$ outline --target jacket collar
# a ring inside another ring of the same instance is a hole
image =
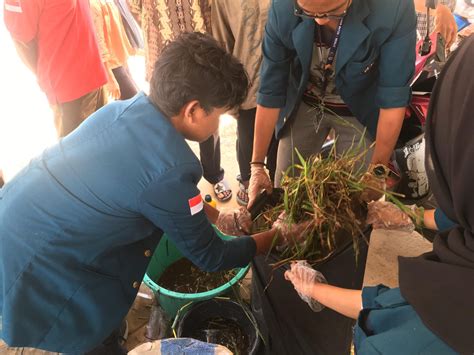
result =
[[[365,18],[369,15],[370,11],[365,0],[353,0],[353,1],[344,20],[344,23],[341,34],[341,38],[336,59],[336,73],[346,64],[353,54],[370,33],[369,29],[364,24]],[[313,47],[315,23],[314,19],[303,19],[295,28],[292,32],[292,37],[293,43],[304,72],[306,72],[310,65]]]
[[[364,21],[370,13],[370,11],[365,0],[353,0],[353,1],[344,20],[339,47],[342,50],[338,50],[336,61],[336,74],[345,65],[359,47],[361,43],[365,40],[370,33],[370,30],[365,26]]]
[[[303,75],[301,79],[303,81],[305,81],[307,76],[309,76],[309,69],[312,57],[313,45],[314,37],[315,21],[311,19],[303,19],[295,28],[292,32],[292,36],[293,44],[297,53],[300,62],[303,69]]]

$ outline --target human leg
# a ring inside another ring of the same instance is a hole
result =
[[[237,120],[237,131],[236,150],[240,173],[238,178],[239,182],[239,190],[236,196],[237,202],[241,205],[246,206],[249,200],[248,195],[248,185],[250,177],[250,164],[252,156],[256,108],[248,110],[239,110],[239,116]]]
[[[248,110],[239,110],[239,116],[237,122],[237,140],[236,142],[237,156],[239,167],[240,172],[241,180],[247,182],[250,178],[250,162],[252,157],[253,145],[254,131],[256,108]]]
[[[279,142],[275,137],[273,134],[267,154],[267,160],[266,162],[268,171],[269,171],[270,178],[274,183],[275,179],[276,168],[277,158],[278,146]]]
[[[250,164],[252,157],[256,108],[248,110],[239,110],[239,117],[237,121],[237,134],[236,147],[237,157],[239,165],[240,175],[239,181],[240,185],[240,189],[237,193],[237,202],[245,207],[248,203],[249,199],[247,190],[250,177]],[[273,135],[267,153],[266,160],[266,164],[271,179],[273,182],[275,178],[276,160],[277,150],[278,144],[276,139]]]
[[[307,158],[312,155],[319,153],[324,142],[330,130],[329,123],[324,116],[319,123],[315,122],[316,114],[313,108],[302,102],[298,110],[296,115],[290,123],[284,129],[283,135],[278,143],[278,147],[275,177],[275,186],[279,187],[283,176],[289,167],[299,162],[298,157],[295,151],[296,149],[301,154],[303,158]]]
[[[327,118],[335,132],[336,142],[336,155],[343,155],[345,152],[352,151],[357,154],[360,153],[364,153],[361,158],[357,163],[357,167],[366,170],[370,163],[373,152],[373,148],[371,148],[373,141],[369,133],[367,132],[365,127],[354,117],[344,117],[328,116]]]
[[[60,138],[65,136],[71,132],[81,124],[86,118],[106,104],[106,96],[102,87],[75,100],[69,102],[58,104],[57,106],[53,107],[55,119],[55,124],[58,136]]]
[[[222,201],[226,201],[231,198],[232,192],[229,185],[224,179],[224,170],[221,166],[220,138],[217,132],[207,140],[199,144],[200,148],[200,157],[203,170],[203,176],[210,184],[214,185],[214,191],[218,200]]]

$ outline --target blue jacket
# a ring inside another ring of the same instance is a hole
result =
[[[140,94],[127,101],[119,101],[108,105],[89,117],[79,128],[35,159],[0,191],[0,337],[11,346],[25,346],[58,352],[82,353],[101,343],[121,322],[135,298],[151,256],[163,232],[167,233],[182,253],[198,266],[208,271],[247,265],[255,254],[255,243],[249,236],[226,242],[217,237],[204,212],[197,207],[192,215],[189,200],[200,194],[196,186],[201,177],[202,171],[200,163],[183,138],[163,115],[152,105],[144,94]]]
[[[379,284],[379,286],[364,288],[362,293],[363,307],[354,330],[354,344],[356,354],[361,355],[382,354],[386,355],[413,354],[440,355],[456,354],[457,353],[428,329],[414,310],[401,295],[399,288],[391,289]]]
[[[340,95],[358,120],[367,127],[369,132],[375,137],[378,118],[380,108],[392,108],[408,106],[411,95],[409,82],[414,73],[416,37],[416,19],[413,0],[353,0],[344,21],[336,59],[336,86]],[[257,103],[263,106],[273,108],[282,108],[276,130],[277,136],[299,103],[308,81],[313,48],[315,21],[311,19],[302,19],[294,15],[294,0],[274,0],[269,12],[263,44],[264,57],[261,72],[261,81],[257,99]]]

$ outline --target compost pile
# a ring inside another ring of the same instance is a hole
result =
[[[234,320],[217,317],[215,318],[211,318],[207,320],[190,336],[195,339],[225,346],[234,354],[239,355],[248,353],[249,343],[248,337],[241,327]]]
[[[157,282],[158,285],[168,290],[183,293],[196,293],[205,292],[216,288],[230,281],[236,274],[235,270],[216,272],[206,272],[201,270],[195,266],[186,258],[182,258],[172,264],[166,269]]]
[[[298,152],[300,163],[289,168],[282,181],[283,195],[282,201],[272,208],[266,210],[258,218],[257,224],[260,229],[263,224],[267,230],[282,212],[286,213],[289,224],[307,221],[311,222],[304,234],[304,242],[287,246],[280,251],[281,261],[273,266],[277,267],[293,260],[306,260],[313,265],[322,262],[333,254],[339,246],[352,242],[357,255],[359,241],[363,236],[367,211],[367,204],[361,200],[361,193],[366,186],[363,178],[365,171],[356,163],[362,158],[362,154],[347,153],[342,156],[336,156],[334,148],[327,158],[322,159],[321,156],[314,156],[304,160]]]

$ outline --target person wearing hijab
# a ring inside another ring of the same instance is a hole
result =
[[[474,130],[474,67],[470,64],[474,54],[474,37],[470,37],[466,42],[449,60],[437,83],[432,96],[426,132],[427,146],[427,171],[430,184],[441,209],[449,219],[456,222],[452,228],[438,233],[433,242],[433,250],[417,257],[399,257],[399,288],[390,289],[382,285],[356,290],[343,289],[318,282],[318,272],[300,262],[292,265],[285,275],[293,284],[300,296],[311,297],[311,302],[317,302],[344,315],[358,320],[354,333],[354,344],[357,353],[409,354],[422,353],[449,354],[453,353],[474,354],[474,305],[474,191],[471,186],[474,179],[474,142],[471,137]]]

